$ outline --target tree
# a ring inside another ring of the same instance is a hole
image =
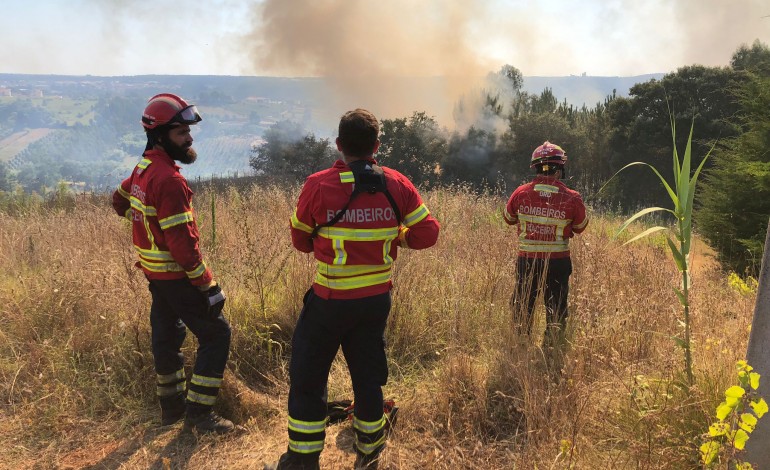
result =
[[[760,267],[770,208],[770,75],[751,75],[748,81],[743,84],[737,92],[741,105],[741,122],[744,131],[738,136],[722,142],[715,152],[716,163],[706,174],[705,186],[696,219],[699,225],[699,231],[717,252],[724,265],[741,274],[757,275]]]
[[[755,73],[759,75],[770,75],[770,48],[757,39],[750,48],[743,44],[733,55],[730,63],[733,69],[737,71],[747,71]]]
[[[334,160],[334,153],[327,138],[318,139],[313,133],[305,133],[299,124],[289,121],[280,121],[267,130],[264,135],[265,142],[251,150],[250,164],[258,173],[279,178],[287,178],[294,181],[301,181],[309,175],[325,168]]]
[[[428,116],[425,112],[415,112],[410,118],[386,119],[382,121],[381,145],[377,155],[378,162],[386,166],[394,168],[407,176],[416,184],[432,185],[438,182],[440,164],[447,154],[447,139],[445,134],[433,117]]]
[[[611,129],[610,144],[611,166],[614,171],[633,161],[642,161],[657,167],[665,166],[670,159],[670,110],[677,126],[683,128],[693,124],[699,131],[700,138],[693,143],[693,154],[701,157],[707,154],[714,140],[734,137],[738,130],[729,120],[739,109],[730,91],[737,77],[736,72],[727,67],[707,67],[697,65],[683,67],[659,80],[653,80],[632,86],[629,100],[617,100],[610,108]],[[653,175],[630,170],[619,176],[621,182],[616,186],[617,192],[613,198],[628,208],[642,204],[659,206],[664,203],[663,196],[658,190],[659,183]],[[676,146],[684,146],[686,140],[684,136],[677,136]]]

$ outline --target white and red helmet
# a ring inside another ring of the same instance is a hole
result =
[[[546,141],[534,150],[532,154],[530,167],[533,168],[539,165],[550,164],[565,165],[567,160],[567,156],[563,149],[559,146]]]
[[[151,130],[164,125],[183,124],[191,125],[200,122],[202,119],[195,105],[188,104],[185,100],[178,96],[170,93],[164,93],[153,96],[149,99],[142,116],[142,124],[146,130]]]

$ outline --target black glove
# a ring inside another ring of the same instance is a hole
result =
[[[221,313],[225,303],[226,298],[221,286],[218,284],[203,292],[206,303],[208,315],[212,318],[217,318]]]

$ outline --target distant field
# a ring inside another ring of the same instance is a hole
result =
[[[30,103],[35,106],[39,106],[45,109],[50,113],[54,120],[58,121],[68,126],[72,126],[76,124],[88,125],[94,116],[93,109],[97,99],[75,99],[67,97],[53,96],[46,96],[33,98],[23,97],[0,97],[0,104],[6,104],[22,100]]]
[[[34,142],[44,137],[53,131],[53,129],[45,128],[34,129],[26,130],[15,133],[4,139],[0,140],[0,162],[6,162],[10,160],[29,145]]]

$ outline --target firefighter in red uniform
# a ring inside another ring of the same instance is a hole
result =
[[[533,181],[518,187],[511,196],[505,208],[504,219],[510,225],[518,225],[519,247],[517,266],[517,284],[511,300],[515,323],[521,333],[531,334],[536,297],[542,291],[546,308],[546,346],[558,347],[556,353],[561,352],[568,313],[567,302],[569,283],[572,267],[569,248],[569,239],[586,228],[588,221],[584,204],[579,193],[566,187],[560,180],[563,176],[567,155],[561,147],[547,141],[533,151],[530,167],[535,169],[537,174]]]
[[[356,438],[356,468],[376,468],[379,454],[385,443],[389,417],[384,413],[382,386],[386,384],[388,372],[384,343],[384,333],[391,304],[391,268],[399,248],[424,249],[436,244],[440,225],[430,214],[412,183],[402,174],[392,169],[378,166],[373,157],[379,146],[379,123],[373,114],[362,108],[344,114],[339,124],[337,147],[345,159],[336,161],[332,167],[308,177],[300,194],[296,210],[291,219],[291,234],[294,247],[300,251],[314,254],[317,261],[315,280],[307,294],[292,340],[288,413],[289,448],[275,465],[266,465],[265,469],[317,469],[324,444],[327,408],[324,394],[330,368],[340,345],[348,366],[353,386],[355,404],[353,422]]]
[[[233,424],[212,411],[222,381],[229,350],[231,329],[221,312],[226,298],[203,259],[199,247],[199,234],[192,206],[192,192],[175,161],[190,165],[198,157],[193,148],[190,126],[202,120],[196,108],[176,95],[165,93],[151,97],[144,111],[142,121],[148,140],[142,159],[113,195],[113,206],[117,213],[132,222],[134,247],[140,260],[135,264],[142,269],[148,281],[152,300],[150,319],[152,334],[152,349],[157,377],[157,394],[160,400],[162,425],[170,425],[184,418],[184,429],[206,433],[211,432],[224,433],[233,429]],[[184,358],[180,349],[186,335],[186,327],[197,337],[199,344],[192,377],[188,389],[184,367]]]

